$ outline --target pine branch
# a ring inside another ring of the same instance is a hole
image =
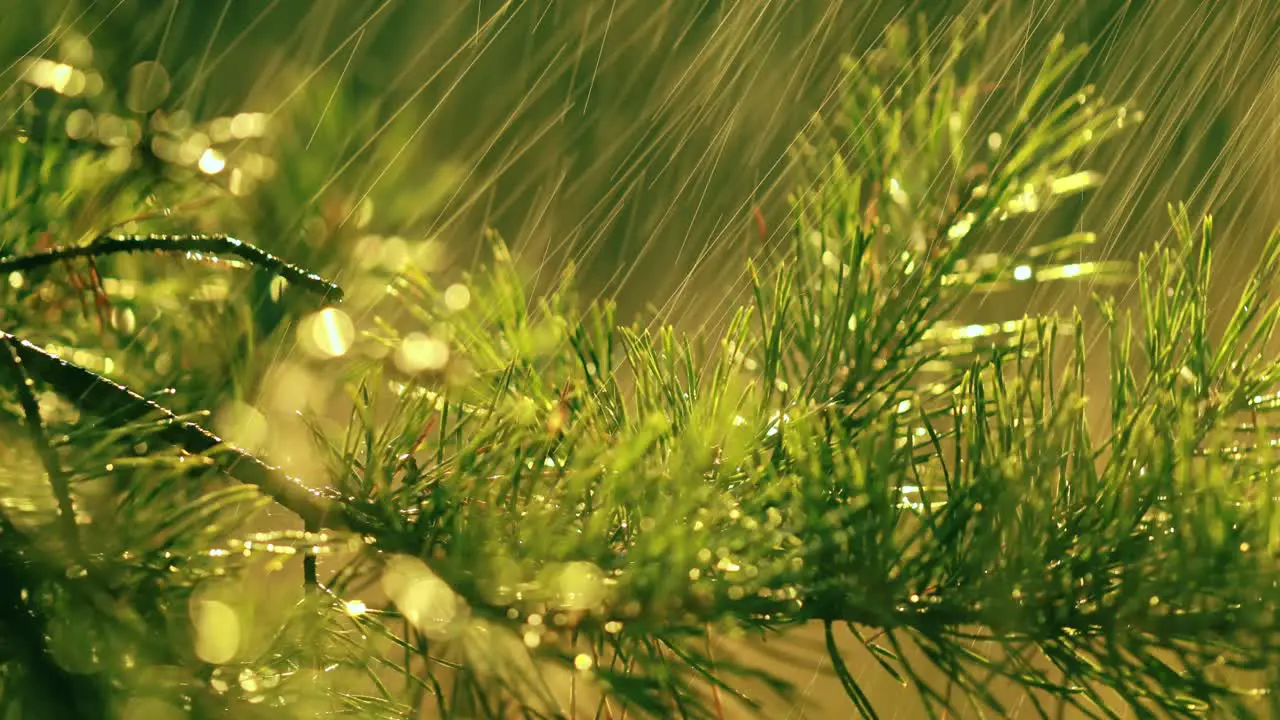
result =
[[[1219,676],[1219,667],[1274,673],[1278,635],[1276,466],[1267,424],[1280,366],[1260,356],[1280,318],[1269,280],[1280,268],[1280,234],[1272,238],[1224,334],[1211,335],[1207,321],[1213,223],[1194,230],[1185,208],[1172,212],[1176,241],[1138,262],[1139,324],[1121,324],[1110,301],[1099,301],[1111,340],[1111,433],[1088,427],[1083,319],[1027,318],[958,327],[951,316],[965,296],[1034,282],[1121,277],[1129,266],[1069,261],[1095,239],[1083,232],[1003,253],[980,252],[995,229],[1100,181],[1079,163],[1083,152],[1119,131],[1128,110],[1065,89],[1066,78],[1086,52],[1055,42],[1016,105],[979,117],[974,86],[957,76],[987,28],[957,29],[938,66],[930,37],[894,30],[876,68],[850,61],[845,107],[804,138],[809,183],[796,192],[794,247],[774,276],[751,266],[754,306],[739,309],[717,346],[674,331],[618,327],[610,304],[579,308],[570,281],[535,303],[503,248],[493,266],[464,280],[478,302],[462,308],[412,269],[391,288],[433,342],[407,337],[387,323],[371,333],[399,363],[392,381],[378,369],[361,377],[344,438],[315,427],[333,488],[315,490],[135,392],[5,332],[28,425],[40,427],[22,368],[118,433],[148,422],[161,437],[274,499],[312,527],[350,527],[371,541],[330,583],[319,584],[314,559],[306,563],[307,600],[330,634],[300,643],[308,663],[335,656],[363,670],[380,697],[343,697],[349,708],[401,707],[374,667],[421,679],[409,692],[433,692],[440,714],[556,714],[555,700],[534,659],[595,679],[602,698],[651,715],[714,716],[698,687],[733,692],[729,678],[757,676],[701,651],[708,627],[775,630],[817,621],[840,682],[861,715],[876,718],[877,710],[845,660],[836,633],[846,627],[890,676],[914,689],[927,713],[1011,710],[989,687],[993,677],[1013,682],[1047,718],[1041,692],[1092,717],[1112,715],[1101,692],[1110,689],[1142,716],[1192,717],[1210,708],[1248,717],[1250,694]],[[338,294],[333,284],[228,237],[108,237],[83,246],[0,261],[0,271],[37,268],[62,259],[134,250],[235,254],[321,293]],[[224,557],[227,549],[196,547],[195,521],[156,524],[194,549],[178,569],[166,545],[162,575],[189,573],[195,556]],[[374,609],[357,600],[360,582],[380,582],[392,605]],[[1252,413],[1253,446],[1235,442],[1234,416]],[[244,493],[198,499],[211,517]],[[402,664],[365,645],[377,636],[406,657]],[[1062,337],[1073,343],[1065,366],[1057,353]],[[927,665],[945,675],[946,688],[927,678]],[[185,588],[162,585],[186,603]]]
[[[111,424],[122,425],[153,417],[159,428],[159,436],[191,453],[212,457],[219,468],[235,479],[255,486],[310,525],[344,530],[351,525],[332,495],[310,487],[244,450],[226,444],[217,436],[195,423],[182,419],[164,407],[111,380],[48,353],[27,341],[0,331],[0,338],[34,375],[85,411],[98,415]]]
[[[182,235],[152,234],[137,235],[101,236],[82,246],[56,248],[42,252],[0,258],[0,273],[20,272],[48,266],[61,261],[78,258],[93,258],[122,253],[182,253],[193,259],[202,259],[200,253],[232,255],[243,259],[253,265],[278,275],[311,291],[332,302],[341,302],[344,294],[337,285],[312,272],[283,260],[252,245],[226,235]]]
[[[32,391],[32,383],[23,366],[21,357],[12,345],[7,342],[8,335],[0,335],[6,342],[5,350],[0,355],[0,365],[4,366],[10,383],[16,390],[33,443],[42,460],[58,506],[58,513],[64,540],[67,549],[76,560],[84,564],[85,558],[81,547],[74,506],[70,492],[70,486],[59,457],[47,438],[38,403]]]

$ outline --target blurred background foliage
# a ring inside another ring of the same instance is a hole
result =
[[[33,57],[87,66],[101,75],[66,103],[67,132],[173,135],[154,150],[197,171],[209,146],[220,171],[204,179],[222,189],[206,193],[132,185],[108,207],[92,192],[74,214],[45,187],[39,202],[53,238],[65,243],[105,229],[227,232],[309,265],[344,284],[359,314],[379,303],[388,276],[410,260],[446,276],[478,258],[490,230],[502,236],[534,278],[549,283],[573,261],[586,296],[616,297],[621,320],[668,321],[685,327],[722,326],[746,288],[742,258],[774,253],[789,232],[786,205],[794,140],[815,115],[830,110],[843,54],[863,55],[880,43],[891,20],[920,16],[937,31],[988,6],[1000,9],[982,67],[972,69],[988,103],[1003,104],[1036,67],[1050,37],[1059,32],[1092,48],[1071,84],[1097,83],[1101,97],[1142,107],[1148,119],[1089,162],[1109,176],[1104,188],[1008,226],[995,248],[1088,228],[1100,234],[1096,255],[1127,259],[1167,234],[1165,203],[1186,200],[1193,214],[1212,210],[1225,237],[1262,239],[1280,213],[1275,165],[1279,17],[1266,0],[1244,0],[1225,11],[1195,2],[844,2],[825,0],[449,0],[421,2],[327,0],[100,2],[57,0],[6,14],[0,33],[7,59],[2,79],[11,97],[36,93],[19,79]],[[253,394],[283,346],[267,340],[285,315],[270,277],[205,274],[215,295],[249,298],[237,311],[212,302],[183,305],[220,325],[216,343],[165,340],[161,315],[187,277],[170,262],[168,281],[127,299],[115,291],[112,310],[151,334],[150,341],[121,343],[122,350],[160,363],[161,377],[132,376],[146,386],[185,385],[169,368],[202,379],[181,396],[179,410],[217,406],[223,388]],[[5,254],[27,250],[40,240],[21,229],[41,225],[15,216],[0,243]],[[1005,297],[1038,309],[1083,298],[1080,286],[1066,294],[1024,290]],[[1251,264],[1257,242],[1225,260],[1225,272]],[[4,132],[21,132],[22,117],[10,116]],[[65,326],[51,341],[76,345]],[[985,320],[980,296],[966,310]],[[55,127],[48,141],[66,142],[66,133]],[[29,213],[31,198],[10,198]],[[71,117],[81,104],[95,113]]]
[[[268,113],[285,162],[249,199],[232,230],[285,254],[297,242],[338,255],[336,235],[352,246],[370,232],[441,242],[451,260],[469,260],[477,251],[482,228],[493,227],[534,266],[555,266],[572,257],[583,262],[586,287],[619,297],[625,317],[649,301],[674,310],[676,298],[697,300],[703,287],[718,301],[739,274],[740,263],[728,261],[761,245],[751,207],[760,206],[770,234],[782,226],[787,146],[830,96],[842,53],[861,54],[878,42],[889,20],[921,13],[941,28],[972,2],[859,3],[824,0],[609,0],[320,1],[102,2],[27,3],[0,26],[1,46],[38,55],[66,53],[71,36],[87,36],[108,86],[124,87],[139,61],[159,62],[170,90],[156,107],[202,119],[248,111]],[[1081,70],[1109,98],[1133,98],[1151,121],[1106,152],[1125,161],[1113,169],[1107,190],[1044,222],[1099,227],[1118,253],[1130,252],[1163,230],[1165,201],[1182,198],[1217,211],[1221,221],[1269,223],[1274,214],[1274,123],[1278,18],[1269,3],[1247,0],[1226,10],[1192,2],[1082,1],[1009,5],[985,75],[995,94],[1019,83],[1051,35],[1059,31],[1094,48]]]
[[[450,279],[485,252],[488,232],[502,236],[532,278],[548,287],[572,261],[586,295],[616,297],[621,319],[721,326],[746,289],[742,258],[770,256],[785,244],[792,143],[814,116],[830,108],[845,53],[861,56],[882,43],[889,22],[919,14],[936,30],[991,5],[1002,7],[981,67],[970,72],[993,103],[1031,76],[1054,33],[1092,47],[1071,84],[1095,83],[1106,99],[1133,100],[1147,120],[1102,148],[1090,164],[1108,174],[1102,189],[1007,226],[996,246],[1089,229],[1100,235],[1099,258],[1130,258],[1168,234],[1166,202],[1186,199],[1192,214],[1213,210],[1219,235],[1242,243],[1217,257],[1223,275],[1243,274],[1279,217],[1280,15],[1269,0],[1242,0],[1230,4],[1085,0],[1042,3],[919,0],[910,3],[825,0],[170,0],[6,0],[0,27],[0,88],[8,100],[0,125],[5,141],[0,256],[79,241],[106,230],[228,232],[338,280],[351,296],[346,309],[357,328],[394,310],[382,302],[388,278],[411,261]],[[46,345],[80,349],[76,361],[147,391],[176,387],[169,403],[179,412],[214,408],[220,429],[249,440],[274,422],[267,454],[307,477],[308,430],[271,414],[326,408],[343,394],[320,366],[326,344],[292,340],[290,319],[315,300],[286,293],[268,275],[186,265],[181,259],[112,258],[105,306],[71,295],[52,305],[45,286],[1,281],[3,323]],[[1034,296],[1029,288],[1002,297],[1037,308],[1080,302],[1084,285]],[[44,84],[76,92],[50,93],[32,87],[32,63],[44,59]],[[964,313],[1005,317],[977,296]],[[68,148],[92,140],[105,152],[83,157]],[[6,480],[28,473],[5,455]],[[795,680],[804,688],[812,663],[799,663]],[[57,75],[56,62],[72,66],[84,76]],[[64,270],[66,283],[82,281],[79,268]]]

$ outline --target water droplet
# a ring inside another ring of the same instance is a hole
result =
[[[254,693],[258,691],[260,687],[259,678],[256,672],[250,668],[243,668],[239,674],[238,679],[238,683],[243,690],[249,693]]]
[[[210,687],[216,692],[220,694],[226,693],[230,688],[230,684],[227,679],[227,668],[219,667],[213,670],[210,679]]]
[[[271,689],[277,687],[281,681],[281,677],[279,672],[272,668],[265,667],[258,670],[258,675],[261,686],[265,689]]]
[[[573,610],[587,610],[597,608],[603,603],[605,598],[604,575],[596,565],[588,562],[570,562],[561,569],[557,578],[557,593],[560,607]]]

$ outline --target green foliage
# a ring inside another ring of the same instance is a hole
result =
[[[1089,425],[1083,318],[1034,317],[963,326],[951,324],[965,298],[1062,278],[1112,279],[1129,268],[1070,258],[1095,239],[1085,232],[996,253],[981,246],[995,231],[1098,182],[1084,155],[1136,117],[1067,83],[1084,52],[1056,42],[1014,103],[986,103],[978,69],[988,21],[981,17],[940,37],[895,25],[879,55],[848,65],[840,108],[815,122],[798,149],[806,177],[794,193],[792,243],[778,267],[751,266],[753,298],[712,341],[667,327],[619,326],[610,302],[582,303],[568,269],[552,292],[539,294],[499,240],[490,264],[442,289],[428,270],[410,266],[353,313],[373,318],[353,345],[334,307],[307,314],[298,328],[326,374],[344,380],[346,418],[304,407],[313,491],[245,448],[221,444],[204,414],[141,395],[148,372],[133,363],[167,339],[192,357],[185,391],[218,378],[260,383],[238,359],[302,304],[281,302],[264,322],[257,309],[219,300],[217,319],[149,315],[147,336],[120,327],[53,309],[76,293],[46,272],[48,261],[86,255],[102,261],[117,289],[130,279],[138,314],[198,273],[160,282],[146,270],[157,249],[209,250],[208,240],[99,239],[119,216],[199,195],[198,170],[167,165],[140,140],[107,148],[64,140],[73,109],[7,96],[30,130],[9,138],[3,267],[17,273],[4,300],[4,421],[0,702],[8,716],[272,716],[410,717],[424,706],[445,717],[565,716],[569,714],[717,717],[721,698],[754,681],[788,698],[793,691],[762,670],[711,656],[711,634],[763,634],[819,622],[835,673],[863,717],[878,713],[846,659],[845,635],[856,639],[886,673],[913,689],[929,717],[969,708],[1009,716],[997,679],[1019,690],[1044,718],[1066,705],[1090,717],[1114,716],[1114,697],[1142,717],[1261,713],[1256,697],[1275,684],[1280,522],[1267,423],[1280,366],[1261,356],[1280,315],[1269,285],[1280,264],[1280,234],[1273,237],[1224,330],[1209,332],[1212,224],[1173,210],[1173,241],[1137,263],[1138,321],[1098,298],[1110,354],[1110,427]],[[243,594],[255,575],[302,556],[298,592],[267,618]],[[265,303],[279,273],[305,289],[328,286],[256,248],[237,246]],[[250,532],[252,518],[277,504],[306,520],[305,529]],[[48,226],[75,249],[35,256],[33,234]],[[1238,687],[1229,671],[1259,672],[1258,691]],[[260,213],[285,232],[297,225],[284,211]],[[207,319],[224,334],[186,340]],[[127,357],[124,373],[92,358]],[[338,568],[321,579],[317,555]],[[232,357],[199,357],[220,344]]]

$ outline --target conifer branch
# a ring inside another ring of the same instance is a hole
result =
[[[27,341],[0,331],[0,339],[34,376],[85,411],[98,415],[110,424],[121,425],[151,417],[155,417],[160,437],[193,454],[207,455],[229,476],[256,487],[309,524],[332,529],[347,529],[349,525],[344,514],[333,498],[322,491],[310,487],[250,453],[225,443],[219,437],[197,424],[180,418],[171,411],[126,387],[47,352]]]
[[[335,284],[315,273],[281,259],[251,244],[226,235],[184,235],[151,234],[147,235],[119,235],[101,236],[82,246],[56,248],[41,252],[0,258],[0,273],[20,272],[45,267],[62,261],[79,258],[97,258],[107,255],[125,253],[182,253],[193,259],[203,259],[201,254],[222,254],[238,257],[253,265],[269,271],[320,295],[331,302],[340,302],[343,297],[342,290]]]
[[[840,684],[861,716],[877,718],[879,709],[844,655],[843,635],[858,641],[891,678],[913,690],[930,718],[965,708],[1007,716],[1013,708],[989,683],[1004,678],[1048,718],[1047,696],[1090,717],[1113,716],[1106,690],[1143,716],[1193,717],[1210,710],[1248,718],[1256,698],[1277,682],[1280,599],[1280,483],[1266,414],[1275,408],[1280,365],[1262,355],[1280,319],[1271,279],[1280,269],[1280,235],[1272,236],[1223,333],[1207,322],[1213,222],[1194,227],[1186,208],[1171,208],[1174,240],[1137,263],[1138,320],[1122,323],[1112,300],[1098,300],[1110,344],[1111,426],[1088,425],[1084,318],[1017,318],[967,326],[950,317],[966,296],[1030,283],[1126,277],[1131,265],[1077,258],[1096,238],[1081,232],[998,253],[981,250],[996,228],[1100,182],[1100,175],[1079,165],[1083,152],[1117,133],[1135,114],[1064,85],[1087,51],[1051,42],[1040,70],[1011,107],[977,109],[965,52],[984,43],[986,17],[975,27],[956,27],[949,49],[896,25],[877,60],[848,60],[844,105],[806,132],[799,155],[805,180],[795,194],[793,246],[774,274],[751,265],[753,305],[739,309],[716,345],[669,328],[620,327],[609,302],[579,307],[569,272],[557,290],[535,302],[504,247],[492,265],[464,279],[468,304],[411,268],[389,288],[431,341],[382,322],[369,336],[403,359],[393,380],[373,369],[358,380],[345,436],[313,426],[332,488],[314,489],[169,409],[20,337],[27,327],[0,334],[29,427],[42,427],[28,379],[46,383],[110,434],[153,422],[158,436],[260,491],[303,519],[306,529],[346,528],[366,536],[355,560],[321,586],[314,556],[303,562],[308,616],[325,633],[273,647],[272,662],[322,668],[333,657],[358,669],[378,696],[341,695],[348,708],[409,715],[376,669],[402,674],[412,708],[430,691],[441,716],[562,715],[536,660],[594,680],[604,707],[657,716],[715,717],[700,687],[746,699],[729,680],[748,677],[784,693],[774,679],[704,651],[707,627],[773,631],[816,622]],[[182,605],[252,544],[282,549],[276,537],[217,546],[173,514],[212,517],[253,490],[233,487],[164,511],[117,568],[126,602],[145,608],[151,587]],[[226,236],[126,236],[0,261],[0,273],[36,269],[64,259],[137,251],[232,254],[334,299],[341,292],[322,278]],[[232,666],[253,681],[260,662],[214,654],[190,664],[216,674]],[[65,523],[69,517],[49,444],[36,433]],[[0,553],[20,558],[31,543],[0,525]],[[377,582],[391,602],[373,609],[360,600],[359,585]],[[1256,690],[1238,687],[1222,668],[1268,674]],[[45,641],[25,624],[16,635],[33,648]],[[158,628],[173,618],[154,610],[148,617]],[[101,456],[83,452],[99,475]]]
[[[50,443],[45,431],[38,402],[32,390],[32,382],[24,369],[21,357],[13,345],[8,342],[9,336],[0,335],[5,341],[5,350],[0,355],[0,365],[4,366],[10,385],[15,389],[35,448],[45,468],[58,508],[59,520],[67,550],[78,562],[84,563],[83,551],[81,547],[74,506],[71,496],[70,485],[57,453]]]

